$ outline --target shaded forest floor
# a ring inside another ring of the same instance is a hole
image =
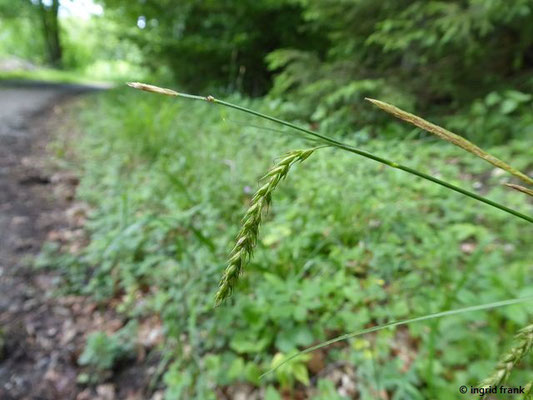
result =
[[[78,178],[73,172],[60,169],[50,161],[51,144],[57,131],[65,128],[67,121],[66,110],[78,95],[95,88],[70,85],[38,85],[26,86],[0,86],[0,398],[5,400],[14,399],[98,399],[103,400],[148,398],[144,390],[155,367],[151,363],[123,365],[103,382],[89,387],[78,384],[78,376],[85,371],[77,364],[88,333],[95,330],[110,332],[117,331],[125,322],[108,307],[81,296],[60,295],[61,277],[59,272],[33,268],[33,261],[46,241],[76,248],[83,245],[86,240],[82,229],[87,210],[86,205],[75,202],[75,194]]]

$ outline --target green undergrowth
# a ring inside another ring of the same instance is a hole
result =
[[[516,305],[491,311],[470,313],[383,331],[351,340],[294,360],[260,381],[259,376],[279,361],[299,350],[344,333],[430,313],[533,294],[531,226],[502,212],[370,160],[331,149],[318,151],[281,183],[261,231],[256,253],[229,302],[214,309],[214,295],[242,218],[260,178],[277,157],[289,150],[310,147],[296,135],[258,128],[273,128],[258,120],[201,103],[193,103],[119,89],[86,101],[78,114],[85,137],[75,144],[83,177],[77,195],[93,207],[86,227],[92,241],[77,258],[63,255],[58,264],[72,290],[103,300],[119,298],[119,310],[135,320],[154,314],[163,317],[165,334],[164,352],[173,358],[163,378],[167,399],[215,399],[215,393],[240,382],[263,388],[264,398],[271,400],[304,389],[312,399],[343,399],[329,373],[317,373],[317,363],[344,371],[362,399],[449,399],[457,396],[460,385],[475,385],[489,374],[517,331],[532,320],[531,304]],[[406,140],[369,139],[363,134],[343,139],[362,148],[475,191],[525,213],[532,214],[523,194],[506,189],[500,182],[507,180],[489,165],[452,146],[432,139],[410,140],[410,128],[405,128]],[[533,142],[522,139],[487,150],[525,170],[533,156]],[[512,374],[509,386],[525,385],[533,364],[531,357]],[[274,105],[260,100],[233,99],[268,112]]]

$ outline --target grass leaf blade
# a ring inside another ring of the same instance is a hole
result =
[[[452,310],[445,311],[418,317],[398,321],[394,321],[386,324],[342,335],[319,344],[306,349],[287,358],[280,364],[261,375],[261,378],[273,372],[281,366],[295,358],[327,346],[331,344],[351,338],[393,327],[439,318],[447,316],[456,315],[469,312],[487,310],[526,302],[533,301],[533,296],[528,296],[528,297],[512,299],[473,306]]]

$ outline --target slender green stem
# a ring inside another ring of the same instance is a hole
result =
[[[398,164],[394,162],[384,158],[354,147],[318,133],[291,123],[259,112],[254,110],[208,96],[201,96],[179,93],[169,89],[160,88],[150,85],[139,83],[128,83],[129,86],[142,90],[172,96],[183,97],[188,99],[205,101],[231,108],[292,128],[293,129],[302,132],[330,145],[344,150],[373,160],[393,168],[399,169],[457,192],[501,210],[531,223],[533,223],[533,218],[510,208],[452,184],[406,166]]]
[[[208,96],[204,98],[200,97],[199,99],[204,100],[238,110],[294,129],[303,132],[321,140],[331,145],[373,160],[391,167],[396,168],[430,181],[489,205],[532,223],[533,223],[533,218],[486,198],[452,184],[406,166],[401,165],[363,150],[361,150],[310,130],[280,119],[250,109]],[[183,96],[181,93],[177,96]]]
[[[287,358],[260,376],[260,379],[273,372],[286,363],[300,356],[341,341],[378,331],[404,325],[455,315],[471,312],[493,309],[526,302],[533,301],[533,296],[527,296],[529,297],[511,299],[485,304],[440,312],[403,320],[390,322],[389,323],[342,335],[308,348],[293,355]]]

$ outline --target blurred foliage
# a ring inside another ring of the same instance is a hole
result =
[[[533,88],[533,28],[530,23],[533,7],[531,0],[517,0],[510,4],[504,0],[400,1],[347,0],[311,1],[307,0],[215,1],[201,2],[193,0],[175,1],[148,0],[134,3],[123,0],[102,0],[109,17],[122,27],[121,35],[137,43],[145,56],[144,63],[154,71],[168,71],[184,89],[195,91],[211,89],[218,93],[238,91],[254,95],[264,94],[269,88],[272,99],[283,99],[277,110],[290,118],[311,122],[324,131],[341,135],[360,134],[378,136],[384,131],[396,136],[405,133],[406,129],[395,131],[388,126],[389,119],[374,110],[370,111],[361,103],[365,96],[379,98],[458,130],[462,134],[485,145],[504,143],[509,138],[531,134],[533,104],[523,99]],[[488,107],[479,107],[490,98]]]
[[[65,33],[63,42],[64,50],[64,65],[68,68],[79,71],[86,76],[96,79],[121,80],[119,81],[140,79],[148,74],[146,69],[142,67],[143,56],[140,50],[133,41],[129,40],[121,35],[123,28],[111,19],[100,17],[93,17],[87,20],[81,20],[77,18],[64,18],[62,26]]]
[[[149,0],[133,3],[128,0],[103,0],[107,10],[113,10],[113,15],[127,28],[123,33],[139,44],[146,57],[145,62],[155,70],[166,64],[176,79],[189,90],[195,91],[213,87],[219,91],[242,91],[255,96],[265,93],[270,88],[271,75],[264,60],[265,55],[278,48],[295,47],[311,50],[326,45],[323,36],[312,24],[304,23],[299,4],[284,0],[248,0],[244,1],[224,0],[210,1],[182,0],[178,2],[171,0]]]
[[[40,18],[37,8],[28,5],[29,1],[12,2],[0,1],[0,58],[9,60],[14,57],[17,62],[22,61],[23,68],[0,72],[2,78],[20,78],[65,81],[88,80],[136,80],[146,76],[148,72],[143,65],[143,55],[134,42],[125,38],[123,34],[124,28],[110,17],[94,16],[88,19],[66,16],[60,17],[61,45],[61,70],[54,71],[40,66],[49,64],[47,50],[43,38]],[[24,61],[29,61],[35,65],[25,65]]]
[[[106,378],[106,374],[120,362],[135,357],[135,344],[134,340],[136,336],[137,322],[133,321],[114,333],[110,335],[100,331],[93,332],[88,335],[86,345],[78,360],[79,364],[88,368],[88,372],[78,375],[78,383],[94,383]]]
[[[273,160],[288,150],[304,146],[297,137],[256,128],[262,123],[233,112],[217,111],[208,104],[193,104],[141,93],[117,91],[86,103],[81,113],[87,136],[77,144],[84,173],[78,195],[94,207],[87,225],[92,241],[81,255],[58,258],[54,264],[72,277],[70,290],[120,302],[119,309],[133,319],[158,313],[163,319],[166,338],[164,352],[173,358],[164,378],[167,399],[197,398],[214,399],[214,386],[222,390],[239,382],[264,388],[266,399],[276,399],[307,386],[312,399],[341,399],[331,379],[316,373],[312,358],[301,358],[259,381],[260,374],[297,350],[337,335],[394,320],[465,306],[532,294],[531,259],[533,255],[528,226],[490,207],[484,207],[432,184],[354,156],[327,149],[319,152],[280,186],[262,230],[256,255],[229,304],[213,309],[215,288],[256,182]],[[529,305],[519,305],[487,312],[478,312],[390,330],[350,340],[323,353],[323,366],[353,365],[345,379],[354,380],[360,399],[377,399],[382,392],[395,399],[452,399],[461,384],[473,385],[490,373],[500,354],[508,347],[514,333],[533,317]],[[365,148],[378,154],[393,154],[395,160],[451,181],[484,193],[488,197],[524,211],[523,195],[502,188],[501,178],[488,164],[447,144],[420,140],[388,140],[367,141]],[[533,156],[531,140],[521,139],[489,150],[523,169]],[[510,385],[524,383],[532,368],[530,359],[513,374]],[[279,106],[276,101],[254,101],[251,105],[268,113]],[[234,99],[245,105],[251,100]]]
[[[128,353],[132,353],[133,349],[131,344],[124,344],[119,334],[113,335],[108,335],[103,332],[93,332],[88,337],[86,347],[78,360],[81,365],[91,365],[98,370],[104,370],[112,368],[116,361],[121,358],[126,356]],[[132,334],[128,331],[127,339],[131,341]]]
[[[42,54],[47,62],[54,67],[62,67],[62,51],[59,18],[59,14],[60,0],[19,0],[15,1],[7,0],[0,0],[0,23],[4,31],[2,35],[6,39],[10,40],[10,35],[17,34],[16,40],[11,40],[9,45],[5,47],[18,53],[20,51],[17,46],[22,46],[25,51],[34,50],[40,47],[38,53]],[[6,26],[9,33],[6,34]],[[35,55],[29,59],[35,59]]]
[[[238,92],[254,96],[267,94],[278,102],[277,112],[293,120],[302,120],[330,134],[356,136],[406,136],[409,128],[390,122],[390,118],[363,105],[364,96],[378,98],[451,128],[482,145],[498,145],[512,138],[532,135],[533,45],[533,3],[529,0],[516,0],[510,3],[504,0],[408,0],[386,1],[362,0],[250,0],[242,1],[226,0],[208,1],[186,0],[98,0],[104,7],[104,14],[84,21],[79,18],[61,18],[63,64],[66,68],[84,71],[88,69],[95,78],[114,76],[137,78],[150,71],[153,80],[177,83],[183,90],[196,92],[211,91],[215,94]],[[35,33],[37,2],[0,0],[0,21],[3,25],[1,51],[38,61],[45,60],[43,35]]]
[[[484,144],[502,143],[511,137],[531,135],[531,118],[532,104],[526,94],[533,89],[533,25],[529,23],[533,14],[533,3],[529,0],[512,1],[489,0],[415,1],[409,0],[389,1],[357,0],[303,1],[305,19],[326,34],[330,42],[326,55],[322,57],[319,52],[290,48],[277,50],[268,56],[271,68],[281,73],[277,75],[272,93],[276,97],[284,94],[289,101],[286,106],[287,112],[294,117],[309,119],[320,124],[322,129],[346,134],[357,128],[366,128],[380,135],[383,127],[375,113],[369,113],[361,101],[366,96],[381,99],[430,118],[441,124],[456,127],[463,134]],[[487,108],[480,107],[488,95],[490,100]],[[512,88],[510,101],[505,93]],[[512,101],[498,108],[500,102]]]
[[[16,1],[0,0],[0,54],[16,56],[35,62],[44,62],[45,55],[43,35],[36,29],[37,23],[37,16],[32,7],[30,1]]]

